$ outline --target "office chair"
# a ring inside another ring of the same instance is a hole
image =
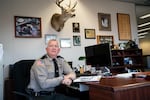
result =
[[[31,67],[33,64],[35,60],[23,60],[19,61],[14,64],[13,73],[14,85],[14,89],[13,93],[15,94],[15,100],[33,100],[34,98],[34,96],[29,95],[26,91],[27,86],[30,80],[30,71]]]
[[[17,62],[13,65],[13,70],[12,68],[13,73],[12,76],[13,74],[14,86],[14,90],[13,92],[15,95],[14,94],[15,100],[35,100],[35,96],[29,94],[29,92],[28,94],[26,90],[27,88],[28,83],[29,85],[30,77],[30,71],[31,67],[33,64],[35,60],[21,60]],[[56,91],[63,94],[66,94],[66,90],[65,92],[66,87],[65,85],[61,85],[57,87]],[[68,63],[71,64],[72,64],[72,62]]]

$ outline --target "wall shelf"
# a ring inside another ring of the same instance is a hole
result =
[[[126,68],[133,69],[137,69],[144,70],[143,62],[142,49],[130,49],[128,50],[111,50],[112,54],[112,67],[110,68],[113,72],[113,70],[117,70],[120,71],[120,69],[125,70]]]

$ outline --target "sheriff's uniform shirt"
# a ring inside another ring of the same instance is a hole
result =
[[[74,72],[66,61],[61,57],[57,57],[56,60],[58,65],[59,71],[59,77],[55,77],[55,69],[54,64],[52,58],[50,58],[47,54],[46,57],[43,59],[39,59],[35,61],[31,69],[30,74],[31,72],[30,77],[30,82],[28,86],[28,88],[32,89],[36,92],[43,91],[54,91],[54,88],[59,85],[60,85],[62,80],[63,80],[63,75],[65,74],[72,73],[76,74]]]

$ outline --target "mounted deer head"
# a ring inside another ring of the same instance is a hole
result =
[[[70,1],[68,6],[67,7],[67,8],[64,7],[60,5],[64,0],[56,0],[56,5],[61,8],[61,14],[56,14],[58,13],[53,14],[51,19],[51,23],[52,29],[53,27],[56,31],[60,32],[63,28],[66,21],[70,18],[74,17],[76,15],[72,13],[76,10],[74,9],[77,4],[77,3],[76,1],[72,7],[71,4],[71,0]]]

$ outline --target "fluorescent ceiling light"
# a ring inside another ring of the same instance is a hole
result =
[[[150,17],[150,14],[147,14],[142,16],[141,15],[140,19],[144,19],[145,18]]]
[[[150,30],[150,28],[147,28],[143,29],[137,31],[140,32]]]
[[[145,36],[140,36],[137,38],[142,39],[140,38],[145,38]]]
[[[138,36],[140,36],[148,34],[148,32],[143,32],[145,33],[139,33]]]
[[[142,27],[150,24],[150,22],[149,22],[142,24],[138,25],[138,27]]]

